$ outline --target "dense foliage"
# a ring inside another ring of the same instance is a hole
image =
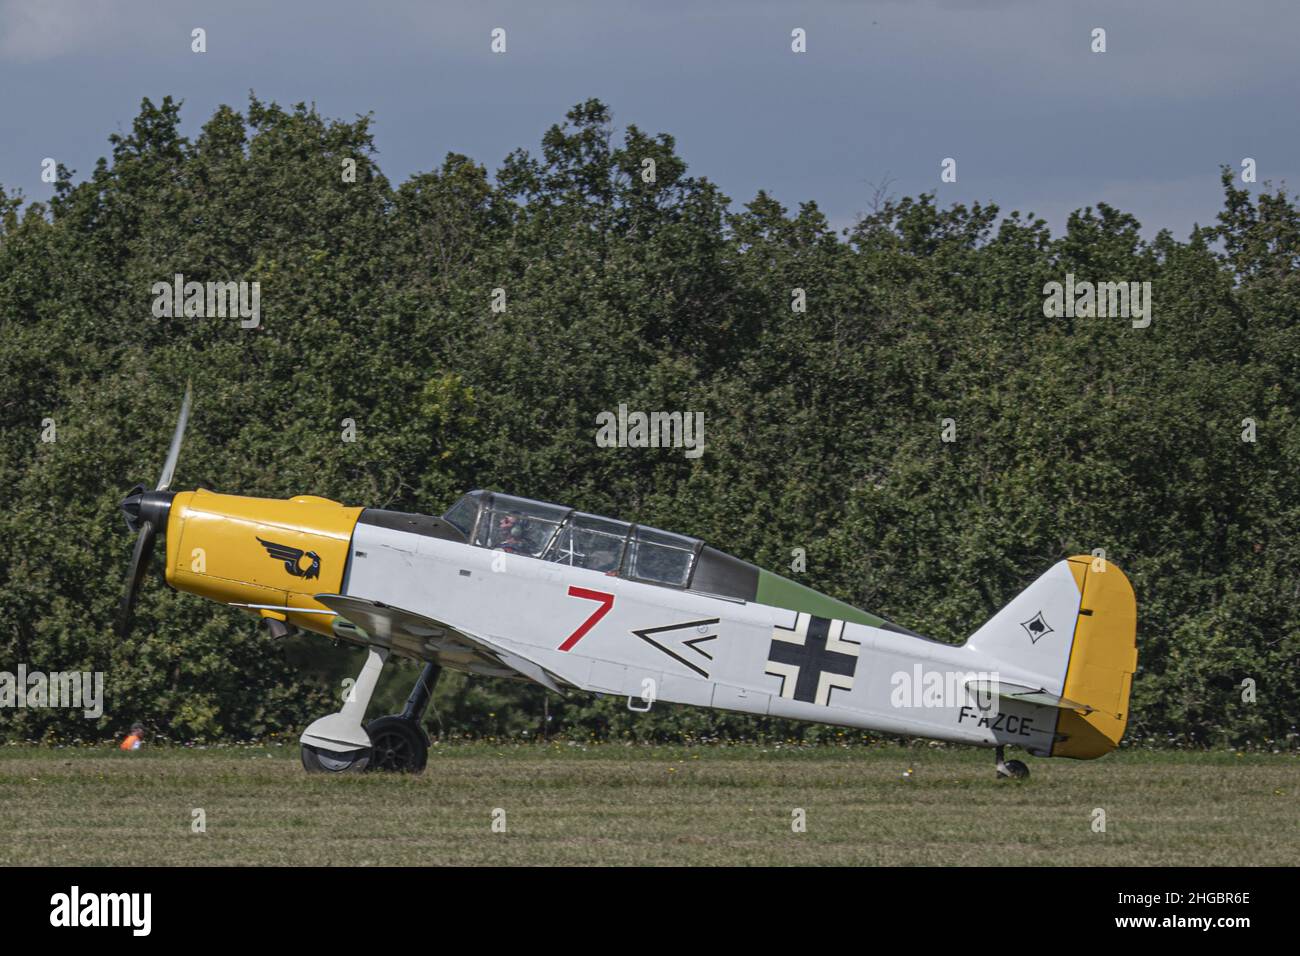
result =
[[[110,626],[131,547],[117,505],[131,483],[156,479],[186,380],[193,379],[197,402],[176,485],[275,497],[312,493],[355,503],[439,514],[465,489],[493,487],[695,534],[728,551],[939,638],[959,642],[1056,559],[1100,548],[1128,574],[1138,592],[1140,661],[1130,739],[1294,746],[1300,666],[1300,424],[1296,423],[1300,364],[1300,209],[1283,191],[1245,192],[1223,171],[1224,205],[1216,226],[1145,242],[1134,218],[1104,204],[1075,213],[1058,238],[1040,220],[985,205],[940,207],[934,195],[883,201],[841,236],[811,202],[792,213],[763,193],[738,211],[710,180],[690,176],[670,137],[630,128],[616,138],[606,106],[589,100],[544,134],[540,152],[514,151],[494,174],[460,154],[394,188],[378,168],[367,117],[348,123],[252,100],[243,114],[222,107],[192,140],[181,135],[178,104],[149,102],[84,182],[65,169],[48,205],[0,192],[0,521],[0,668],[106,671],[107,711],[98,722],[53,709],[0,710],[0,737],[109,737],[138,719],[171,738],[243,738],[290,731],[326,710],[356,654],[310,637],[274,644],[243,615],[146,582],[132,639],[116,640]],[[618,701],[549,697],[537,688],[456,678],[441,685],[430,726],[447,734],[569,733],[646,736],[795,733],[771,722],[663,706],[641,718]],[[618,408],[705,411],[705,455],[692,461],[679,449],[597,448],[596,414]],[[154,318],[152,285],[179,272],[188,280],[260,281],[262,327],[246,331],[232,318]],[[1069,274],[1092,281],[1151,281],[1155,320],[1143,330],[1122,318],[1044,318],[1044,284]],[[944,419],[953,419],[956,441],[941,441]],[[802,547],[807,571],[789,570]],[[340,440],[349,417],[358,440]]]

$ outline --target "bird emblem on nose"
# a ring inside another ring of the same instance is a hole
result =
[[[320,558],[316,553],[273,542],[267,541],[258,537],[259,543],[264,547],[271,558],[284,562],[284,568],[291,575],[309,580],[319,578]],[[300,564],[304,557],[310,559],[311,563],[309,567],[304,570]]]

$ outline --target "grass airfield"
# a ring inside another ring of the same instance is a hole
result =
[[[103,747],[0,746],[0,865],[161,865],[1067,865],[1110,866],[1291,865],[1300,864],[1300,755],[1121,751],[1091,762],[1027,759],[1033,775],[1026,781],[994,779],[992,751],[928,746],[656,745],[554,743],[439,743],[423,775],[307,775],[300,766],[296,742],[282,746],[150,747],[130,754]],[[194,809],[203,809],[207,832],[193,832]],[[1095,809],[1105,810],[1106,832],[1094,832]],[[792,830],[795,809],[805,811],[806,831]],[[497,810],[504,811],[505,833],[492,829]]]

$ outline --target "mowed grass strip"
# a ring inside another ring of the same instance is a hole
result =
[[[1027,781],[995,781],[991,752],[959,748],[555,745],[436,744],[423,776],[309,776],[299,766],[296,747],[152,748],[128,754],[97,748],[0,747],[0,863],[8,865],[746,865],[1296,865],[1300,859],[1300,760],[1294,756],[1123,751],[1092,762],[1030,760],[1033,776]],[[206,833],[192,832],[193,810],[204,810]],[[493,813],[504,810],[506,833],[492,832]],[[796,808],[806,815],[806,832],[791,829]],[[1093,830],[1098,811],[1105,811],[1105,833]]]

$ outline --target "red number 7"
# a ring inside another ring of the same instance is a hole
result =
[[[568,590],[568,595],[601,602],[601,606],[596,609],[578,628],[571,633],[559,647],[560,651],[569,651],[583,637],[610,611],[614,602],[614,595],[610,593],[597,591],[571,585]]]

